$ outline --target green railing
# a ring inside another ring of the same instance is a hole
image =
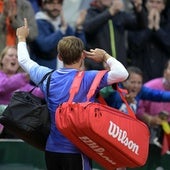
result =
[[[19,139],[0,139],[0,170],[46,170],[44,155],[44,153],[31,146]],[[170,170],[170,155],[165,154],[167,155],[162,156],[160,161],[161,161],[164,168],[164,170]],[[148,167],[148,162],[146,165],[140,168],[127,168],[127,170],[155,170],[155,168],[150,169],[146,168]],[[93,161],[93,169],[98,170],[105,170],[102,167]],[[154,155],[153,155],[150,157],[150,161],[151,163],[153,158],[154,160]]]
[[[38,150],[27,144],[21,140],[17,139],[0,139],[0,170],[46,170],[46,168],[44,160],[44,153]]]

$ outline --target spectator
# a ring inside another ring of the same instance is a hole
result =
[[[7,46],[16,45],[16,28],[22,25],[23,19],[24,17],[28,18],[30,27],[30,34],[27,40],[30,42],[34,40],[37,35],[37,27],[34,15],[34,12],[32,7],[30,3],[26,0],[0,0],[0,42],[1,40],[0,47],[0,51],[1,51]]]
[[[155,145],[155,140],[161,144],[162,146],[162,139],[163,135],[161,126],[160,126],[162,121],[160,117],[160,113],[168,113],[168,118],[170,115],[170,103],[168,102],[153,102],[145,100],[141,100],[139,103],[139,106],[137,112],[137,116],[149,126],[151,130],[150,147],[149,146],[150,150],[148,160],[146,166],[145,166],[147,170],[154,169],[161,166],[164,167],[164,165],[161,165],[161,148]],[[163,77],[154,79],[149,81],[144,84],[145,86],[151,88],[166,91],[170,91],[170,61],[169,59],[164,68],[164,70]],[[156,138],[160,140],[157,141]]]
[[[145,5],[147,13],[148,23],[146,28],[139,31],[129,32],[128,36],[129,52],[129,60],[131,60],[131,65],[134,65],[138,67],[142,70],[143,70],[144,82],[148,81],[154,78],[161,77],[163,73],[164,67],[165,64],[170,55],[170,12],[166,6],[166,0],[146,0]]]
[[[84,50],[84,45],[80,38],[73,36],[69,36],[61,39],[58,44],[58,57],[62,60],[64,64],[64,68],[54,71],[51,75],[50,87],[48,96],[46,96],[45,85],[46,87],[46,81],[40,86],[46,97],[51,118],[51,130],[47,141],[45,154],[46,160],[47,169],[50,170],[86,170],[90,170],[91,168],[89,163],[89,159],[85,158],[81,152],[67,139],[64,137],[56,127],[55,120],[55,112],[57,107],[62,103],[68,100],[69,94],[70,86],[76,74],[83,69],[84,59],[85,57],[89,57],[98,62],[102,61],[107,63],[110,70],[102,79],[99,85],[98,90],[113,83],[125,80],[127,78],[128,74],[125,68],[119,61],[112,57],[102,49],[93,49],[89,52]],[[37,84],[40,79],[48,72],[52,69],[45,67],[41,66],[29,58],[29,54],[27,50],[25,41],[28,33],[27,23],[25,19],[25,25],[17,29],[18,42],[18,59],[20,64],[25,71],[30,74],[31,79]],[[82,81],[79,92],[75,95],[74,102],[82,102],[86,100],[86,96],[93,80],[98,71],[86,71]],[[95,96],[92,96],[91,102],[95,100]],[[86,164],[83,166],[84,162]]]
[[[125,12],[124,9],[124,5],[122,0],[95,0],[91,3],[91,7],[88,9],[86,17],[84,24],[85,38],[86,36],[87,45],[87,49],[96,48],[96,47],[105,49],[110,54],[115,57],[125,65],[127,64],[125,41],[125,30],[133,29],[133,30],[137,29],[142,28],[145,26],[145,19],[144,14],[142,8],[142,0],[133,0],[134,7],[135,11],[135,16],[130,13]],[[102,63],[96,64],[90,60],[86,60],[86,65],[87,69],[103,69],[103,67]]]
[[[56,47],[60,39],[61,39],[65,36],[72,35],[76,35],[81,37],[81,33],[76,34],[70,26],[65,22],[64,15],[62,10],[62,6],[63,0],[42,0],[42,10],[36,13],[35,17],[37,22],[38,28],[39,33],[36,39],[31,45],[31,54],[32,59],[41,65],[46,66],[50,68],[55,69],[57,68],[57,54]]]
[[[125,96],[129,104],[136,114],[139,102],[141,99],[146,100],[148,100],[158,102],[162,101],[163,102],[169,102],[170,100],[170,92],[168,91],[165,92],[161,90],[157,90],[143,86],[143,79],[142,72],[139,68],[132,66],[127,68],[129,75],[128,79],[120,84],[120,87],[128,90],[128,94]],[[116,108],[126,113],[127,113],[127,110],[125,105],[121,99],[119,94],[117,91],[113,91],[106,99],[107,103],[112,107]]]
[[[29,79],[30,81],[28,74],[23,72],[19,66],[17,58],[17,51],[16,47],[10,46],[6,46],[1,53],[0,58],[0,107],[1,113],[5,108],[5,107],[9,102],[12,95],[14,91],[19,90],[25,91],[29,91],[35,86],[33,86],[29,84]],[[41,88],[35,88],[33,92],[36,96],[43,98],[43,95],[40,89]],[[2,135],[1,133],[1,137],[5,138],[7,137],[11,137],[11,135],[5,131],[4,130]]]

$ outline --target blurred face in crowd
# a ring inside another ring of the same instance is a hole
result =
[[[17,51],[15,47],[7,47],[2,51],[0,61],[1,66],[1,70],[7,74],[14,74],[18,71],[19,67],[19,65],[17,57]]]
[[[131,95],[131,96],[136,97],[137,95],[140,91],[143,83],[143,79],[142,76],[136,73],[130,73],[129,76],[129,78],[124,82],[123,83],[124,86],[128,91]]]
[[[62,9],[62,2],[58,0],[50,0],[52,1],[48,1],[43,4],[43,8],[47,13],[49,16],[50,17],[54,19],[59,16]]]
[[[146,6],[147,10],[155,9],[158,10],[159,14],[160,13],[165,9],[165,0],[147,0],[146,2]]]
[[[170,83],[170,61],[168,61],[168,63],[167,67],[164,71],[164,77],[168,83],[169,85]]]

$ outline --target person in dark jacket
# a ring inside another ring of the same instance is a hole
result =
[[[38,27],[38,31],[39,33],[37,37],[33,43],[31,43],[30,52],[31,50],[31,58],[35,61],[41,65],[46,66],[50,68],[55,69],[58,67],[57,62],[57,52],[56,48],[59,41],[61,39],[66,36],[74,35],[80,38],[84,41],[84,36],[82,32],[76,32],[66,23],[62,9],[63,0],[42,0],[41,6],[41,10],[40,11],[36,13],[35,17],[37,22]]]
[[[91,7],[88,9],[86,17],[83,25],[86,39],[87,42],[86,47],[87,45],[87,50],[98,47],[98,48],[102,48],[108,51],[111,55],[115,57],[125,65],[127,64],[126,59],[126,38],[125,34],[126,30],[133,29],[133,30],[138,29],[145,27],[145,16],[142,9],[142,0],[133,0],[135,15],[128,13],[124,11],[124,4],[122,0],[96,0],[91,3]],[[103,69],[103,67],[102,63],[96,64],[90,60],[86,60],[86,65],[87,69]]]
[[[161,77],[163,73],[164,67],[165,64],[170,57],[170,11],[166,5],[166,0],[146,0],[145,5],[147,12],[147,18],[148,23],[146,28],[139,31],[129,32],[128,35],[129,52],[128,57],[129,57],[131,61],[131,65],[134,65],[138,67],[142,70],[143,70],[144,82],[151,80],[151,79]]]

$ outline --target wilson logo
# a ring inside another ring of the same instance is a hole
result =
[[[96,144],[95,142],[88,137],[87,136],[83,136],[78,138],[88,146],[95,152],[104,159],[110,163],[114,165],[117,164],[107,156],[105,154],[105,149]]]
[[[137,155],[138,155],[139,147],[136,143],[129,139],[128,136],[127,131],[120,129],[120,127],[111,121],[110,120],[110,125],[108,130],[108,134],[119,141],[119,142],[125,146],[130,150],[136,154]]]

